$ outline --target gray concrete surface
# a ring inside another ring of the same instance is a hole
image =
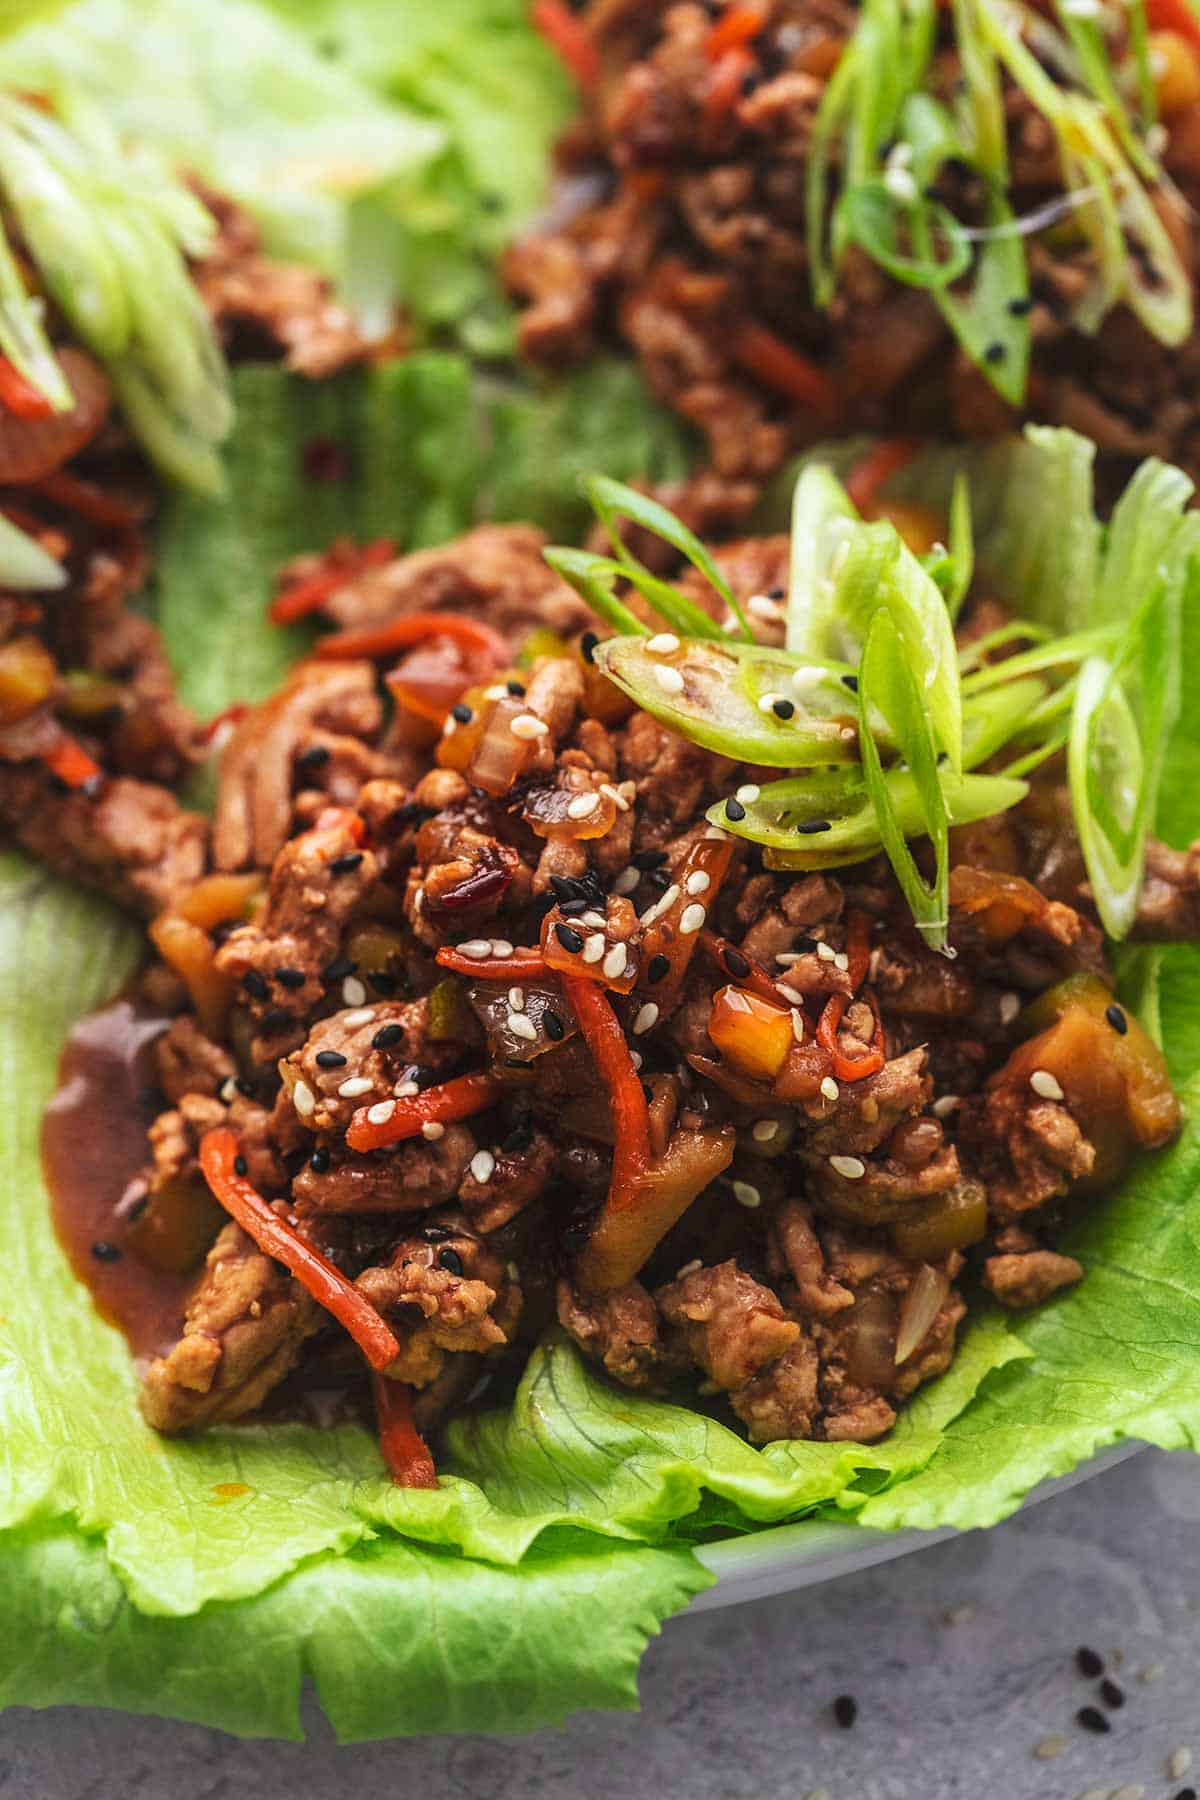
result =
[[[336,1800],[353,1794],[380,1800],[804,1800],[1016,1800],[1168,1800],[1200,1776],[1200,1458],[1147,1453],[989,1533],[973,1534],[822,1587],[676,1621],[651,1649],[644,1668],[641,1715],[582,1715],[565,1728],[522,1739],[436,1738],[341,1749],[315,1715],[306,1746],[239,1742],[203,1729],[68,1708],[41,1714],[15,1710],[0,1718],[0,1795],[5,1800]],[[1088,1735],[1073,1722],[1078,1708],[1096,1697],[1072,1660],[1080,1643],[1098,1649],[1127,1696],[1106,1737]],[[859,1721],[849,1733],[833,1725],[829,1702],[847,1691],[859,1699]],[[1170,1778],[1169,1759],[1186,1748],[1196,1751],[1192,1774]]]

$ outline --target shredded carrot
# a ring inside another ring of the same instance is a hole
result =
[[[224,709],[207,722],[202,730],[202,742],[207,746],[211,746],[227,727],[231,729],[237,726],[249,711],[249,707],[244,703],[234,703]]]
[[[119,530],[131,530],[139,524],[138,514],[129,502],[91,482],[80,478],[62,469],[58,469],[27,484],[31,491],[95,524]]]
[[[434,1460],[412,1421],[411,1390],[407,1384],[391,1379],[377,1370],[372,1373],[372,1390],[379,1431],[380,1449],[397,1485],[409,1488],[436,1489],[438,1484]]]
[[[758,0],[731,0],[710,30],[705,41],[705,51],[710,60],[717,61],[730,49],[743,46],[761,34],[769,18],[770,5]]]
[[[613,1159],[608,1209],[620,1209],[633,1201],[639,1179],[644,1175],[651,1162],[648,1102],[623,1031],[602,985],[580,976],[562,974],[561,979],[564,992],[574,1011],[582,1034],[610,1097],[614,1142]]]
[[[761,999],[777,1005],[786,1004],[780,995],[777,986],[766,970],[725,939],[705,927],[699,934],[700,946],[719,968],[741,986]],[[742,973],[742,963],[748,964],[748,972]],[[728,956],[731,951],[735,960],[731,965]]]
[[[291,1227],[238,1170],[239,1140],[233,1131],[224,1127],[208,1131],[201,1140],[199,1154],[201,1169],[216,1199],[265,1254],[284,1264],[305,1289],[344,1327],[376,1370],[383,1370],[401,1353],[399,1343],[378,1312],[340,1271]]]
[[[845,481],[846,492],[857,510],[866,518],[873,517],[879,492],[895,474],[915,457],[918,447],[913,441],[902,438],[882,439],[853,467]]]
[[[595,43],[586,27],[563,0],[533,0],[531,19],[534,26],[553,48],[580,88],[586,93],[595,88],[600,78],[600,57]]]
[[[869,969],[871,952],[870,936],[872,925],[871,915],[860,909],[854,909],[849,915],[847,923],[847,953],[849,965],[849,973],[853,989],[857,991],[865,980]]]
[[[502,1083],[481,1072],[458,1077],[415,1095],[396,1099],[386,1118],[374,1120],[369,1116],[377,1110],[376,1105],[356,1109],[346,1134],[347,1145],[355,1151],[368,1151],[385,1147],[420,1135],[426,1125],[444,1125],[469,1117],[495,1104],[502,1092]]]
[[[444,946],[435,954],[438,964],[464,977],[502,982],[538,981],[546,978],[549,972],[540,950],[535,947],[517,949],[512,956],[500,958],[492,957],[477,959],[466,956],[455,946]]]
[[[415,612],[399,616],[378,625],[343,631],[322,639],[316,647],[316,655],[330,659],[353,659],[382,657],[414,646],[436,636],[447,637],[464,648],[488,655],[494,667],[506,665],[512,656],[507,642],[498,632],[481,622],[453,612]]]
[[[738,45],[729,49],[714,63],[705,87],[703,103],[704,120],[710,124],[715,123],[732,110],[741,94],[744,78],[754,67],[754,56],[746,47]]]
[[[50,774],[57,780],[73,791],[82,791],[101,781],[104,773],[101,767],[75,739],[64,733],[52,748],[42,753],[41,759]]]
[[[50,417],[54,411],[54,407],[46,396],[23,376],[8,358],[0,357],[0,406],[17,417],[28,420],[41,420]]]
[[[319,610],[343,585],[372,568],[382,566],[394,558],[396,551],[394,540],[381,537],[358,550],[330,556],[321,570],[309,577],[288,583],[276,596],[269,609],[269,618],[276,624],[288,624]]]
[[[847,1057],[841,1049],[838,1032],[849,1002],[848,995],[832,994],[825,1004],[816,1032],[817,1042],[830,1054],[837,1079],[849,1082],[860,1080],[879,1071],[885,1063],[885,1035],[878,1001],[872,992],[864,996],[874,1015],[874,1031],[871,1049],[859,1057]],[[850,979],[855,993],[861,986],[869,970],[871,917],[860,909],[849,915],[847,945]]]
[[[840,399],[837,387],[831,378],[811,360],[787,344],[773,332],[758,324],[752,323],[743,328],[733,345],[732,354],[738,363],[764,385],[828,419],[836,418],[840,412]]]
[[[1147,0],[1147,15],[1149,23],[1154,30],[1172,30],[1185,38],[1200,49],[1200,17],[1187,0]]]

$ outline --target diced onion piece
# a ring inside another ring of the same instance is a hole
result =
[[[892,1236],[898,1252],[909,1261],[936,1259],[980,1241],[987,1232],[987,1194],[983,1183],[964,1179],[943,1195],[937,1197],[921,1215],[897,1221],[892,1227]]]
[[[207,930],[177,912],[168,911],[158,916],[149,927],[149,934],[163,959],[184,981],[202,1030],[207,1036],[219,1040],[223,1037],[236,985],[235,977],[215,968],[215,946]]]
[[[503,1065],[513,1062],[529,1064],[578,1033],[578,1025],[573,1011],[560,990],[546,982],[543,973],[541,983],[526,979],[522,981],[523,1005],[519,1013],[515,1014],[506,988],[491,982],[472,983],[466,990],[466,998],[487,1034],[487,1053],[492,1062]],[[526,1022],[514,1028],[514,1018]],[[547,1027],[547,1013],[552,1025]]]
[[[949,1292],[950,1283],[945,1273],[923,1262],[906,1294],[901,1307],[894,1353],[894,1363],[899,1368],[924,1341],[933,1325]]]
[[[58,679],[55,660],[39,639],[31,635],[19,635],[0,645],[0,724],[9,724],[25,716],[51,697]]]
[[[601,838],[611,830],[617,816],[617,808],[610,795],[589,786],[579,788],[548,783],[530,788],[523,800],[522,817],[537,836],[546,839],[564,839],[568,841],[583,841]]]
[[[214,874],[203,878],[173,901],[172,911],[209,932],[223,923],[244,919],[253,899],[263,890],[263,877],[257,873],[245,874]]]

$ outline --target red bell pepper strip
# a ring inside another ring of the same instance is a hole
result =
[[[445,1124],[461,1120],[492,1106],[502,1093],[502,1084],[493,1077],[480,1073],[461,1076],[412,1096],[396,1099],[393,1110],[383,1122],[373,1122],[368,1115],[377,1109],[374,1105],[355,1110],[345,1139],[352,1150],[365,1151],[386,1147],[419,1135],[426,1124]]]
[[[734,342],[732,353],[736,361],[763,385],[828,419],[835,419],[841,411],[840,394],[833,380],[811,360],[787,344],[773,332],[757,323],[746,325]]]
[[[895,474],[916,457],[918,446],[909,439],[894,438],[880,441],[856,463],[846,478],[845,489],[856,509],[866,518],[873,517],[879,492]]]
[[[706,928],[700,932],[700,946],[722,971],[740,986],[764,1000],[777,1005],[788,1004],[767,971],[724,938]],[[728,960],[732,952],[733,961]]]
[[[1171,30],[1184,37],[1200,49],[1200,15],[1187,0],[1147,0],[1147,17],[1152,28],[1158,30]]]
[[[103,780],[104,770],[75,739],[64,733],[53,748],[42,753],[41,760],[48,771],[54,778],[73,791],[81,791]]]
[[[481,622],[453,612],[415,612],[402,615],[378,625],[340,632],[320,640],[315,650],[319,657],[332,659],[352,659],[381,657],[413,646],[435,636],[447,637],[467,649],[487,655],[495,667],[505,666],[511,659],[511,652],[505,639],[496,631]]]
[[[240,1144],[234,1131],[224,1127],[208,1131],[201,1140],[199,1154],[201,1169],[216,1199],[265,1254],[283,1263],[313,1298],[338,1321],[363,1351],[373,1369],[384,1370],[400,1353],[400,1345],[379,1313],[331,1262],[298,1235],[236,1168]]]
[[[755,67],[752,53],[745,46],[738,45],[727,50],[713,66],[705,86],[702,110],[705,122],[711,124],[721,119],[733,109],[741,93],[744,77]]]
[[[55,410],[50,400],[21,374],[9,359],[0,356],[0,406],[17,417],[28,420],[39,420],[49,418]]]
[[[609,1094],[614,1139],[613,1162],[607,1210],[619,1209],[632,1203],[640,1177],[644,1175],[651,1161],[648,1102],[627,1041],[604,988],[598,983],[581,976],[561,974],[563,990],[574,1011],[592,1058]]]
[[[598,84],[601,70],[599,52],[586,27],[563,0],[533,0],[531,20],[535,28],[553,48],[582,91],[589,92]]]
[[[816,1040],[830,1054],[837,1079],[851,1082],[863,1079],[881,1070],[885,1061],[885,1036],[878,1002],[873,993],[866,996],[875,1020],[872,1048],[862,1056],[849,1058],[841,1050],[838,1031],[848,1005],[848,996],[841,994],[830,995],[817,1026]],[[847,949],[850,978],[855,992],[860,988],[869,970],[871,917],[857,909],[849,915]]]
[[[412,1422],[411,1391],[408,1385],[376,1371],[372,1375],[372,1390],[379,1432],[380,1449],[397,1485],[410,1488],[437,1489],[438,1483],[433,1457]]]
[[[743,46],[761,34],[767,23],[771,8],[761,0],[730,0],[721,15],[711,28],[705,41],[705,53],[715,63],[730,49]]]
[[[435,954],[437,963],[457,974],[470,978],[513,983],[544,980],[549,972],[540,950],[535,947],[517,949],[510,957],[478,959],[467,956],[454,946],[444,946]]]
[[[276,624],[288,624],[319,610],[340,587],[368,570],[385,564],[394,558],[396,550],[394,540],[381,537],[356,551],[331,558],[323,569],[309,577],[288,583],[276,596],[269,609],[269,618]]]

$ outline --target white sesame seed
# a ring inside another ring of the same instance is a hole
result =
[[[357,1098],[371,1091],[373,1084],[369,1078],[358,1076],[348,1078],[341,1083],[337,1090],[339,1096],[346,1098]]]
[[[836,954],[830,945],[823,941],[818,941],[816,948],[816,952],[820,960],[828,962],[833,962]]]
[[[508,992],[508,1002],[511,1009],[518,1012],[523,1011],[525,1007],[525,996],[523,988],[514,985]]]
[[[511,720],[509,728],[512,735],[522,740],[531,741],[541,738],[548,733],[549,727],[544,721],[529,713],[521,713]]]
[[[680,919],[679,928],[682,935],[689,935],[698,931],[703,927],[707,917],[706,907],[697,902],[685,907]]]
[[[673,882],[662,895],[658,901],[651,905],[641,917],[640,922],[643,926],[653,923],[675,903],[679,896],[679,885]]]
[[[369,1123],[377,1125],[387,1123],[393,1115],[396,1109],[395,1099],[388,1099],[379,1102],[368,1108],[366,1116]]]
[[[442,727],[442,736],[447,738],[455,733],[458,728],[458,723],[451,712],[446,718]]]
[[[596,811],[600,803],[600,795],[595,791],[577,794],[569,802],[567,808],[568,817],[574,820],[581,820]]]
[[[219,1098],[226,1104],[231,1104],[236,1097],[237,1093],[236,1080],[231,1076],[223,1082],[219,1090]]]
[[[527,1014],[520,1012],[510,1012],[506,1019],[506,1024],[511,1033],[521,1039],[532,1042],[537,1040],[537,1028]]]
[[[676,695],[683,692],[685,684],[683,674],[677,669],[670,666],[655,666],[654,673],[657,683],[665,693]]]
[[[369,1006],[365,1007],[361,1006],[343,1016],[342,1023],[347,1027],[357,1027],[371,1022],[375,1017],[375,1009]]]
[[[1181,1746],[1173,1752],[1168,1761],[1167,1772],[1170,1779],[1175,1780],[1181,1779],[1189,1773],[1193,1764],[1193,1752],[1189,1746]]]
[[[425,1121],[422,1126],[422,1136],[426,1141],[435,1142],[439,1140],[444,1136],[445,1128],[443,1124],[437,1121]]]
[[[850,742],[856,739],[857,733],[854,727],[849,726],[845,726],[839,729],[839,737],[841,741]]]
[[[420,1091],[419,1085],[416,1080],[410,1078],[398,1081],[393,1088],[393,1094],[398,1098],[406,1098],[414,1096]]]
[[[635,1018],[633,1025],[633,1031],[635,1035],[642,1035],[652,1029],[659,1017],[659,1008],[654,1002],[647,1002],[640,1009]]]
[[[304,1081],[297,1081],[292,1091],[292,1099],[295,1110],[302,1117],[309,1117],[315,1112],[316,1102],[313,1092]]]
[[[510,1281],[517,1282],[520,1278],[520,1268],[516,1262],[510,1261],[506,1266],[506,1272]]]
[[[595,932],[585,940],[582,953],[582,959],[585,963],[593,964],[599,961],[604,956],[606,947],[606,940],[601,932]]]
[[[916,200],[918,191],[915,179],[908,170],[900,167],[891,167],[886,169],[883,178],[884,186],[892,197],[903,204],[912,204]]]
[[[759,1190],[756,1186],[736,1179],[732,1184],[733,1196],[739,1204],[748,1209],[757,1208],[761,1203],[761,1195]]]
[[[778,1135],[779,1127],[779,1121],[772,1119],[762,1119],[755,1122],[752,1129],[752,1137],[755,1142],[764,1143],[770,1142]]]
[[[705,839],[725,842],[730,840],[730,834],[725,831],[720,827],[711,824],[706,827],[704,834]]]
[[[794,1009],[791,1014],[793,1037],[798,1044],[803,1044],[805,1040],[805,1021],[803,1013]]]
[[[1037,1069],[1029,1076],[1029,1084],[1034,1093],[1045,1099],[1060,1101],[1064,1098],[1064,1091],[1058,1080],[1049,1070]]]
[[[606,924],[605,915],[595,910],[590,910],[581,915],[578,923],[593,929],[603,930]]]
[[[355,976],[347,976],[342,983],[341,994],[344,1005],[353,1008],[361,1007],[367,999],[367,991],[363,982]]]
[[[970,1603],[964,1603],[947,1609],[943,1616],[944,1622],[948,1627],[956,1627],[968,1623],[974,1618],[975,1609]]]
[[[492,944],[490,940],[477,939],[467,941],[456,946],[457,952],[473,960],[484,960],[492,955]]]
[[[756,594],[749,597],[744,604],[746,612],[751,616],[767,621],[778,621],[782,616],[782,610],[779,603],[765,594]]]
[[[938,1119],[944,1119],[960,1107],[961,1101],[959,1096],[952,1094],[948,1094],[936,1100],[930,1109]]]
[[[735,797],[742,805],[752,805],[760,798],[761,790],[757,784],[747,783],[737,788]]]
[[[483,697],[489,700],[497,701],[505,698],[508,690],[504,684],[495,684],[485,689]]]
[[[510,941],[500,938],[491,940],[492,955],[496,958],[506,959],[514,955],[514,946]]]
[[[640,1070],[643,1065],[644,1058],[638,1051],[630,1050],[630,1059],[635,1069]]]
[[[696,1258],[682,1266],[676,1273],[676,1279],[681,1280],[701,1269],[703,1265],[701,1259]]]
[[[612,892],[619,896],[628,896],[637,888],[640,878],[640,872],[631,865],[622,870],[612,883]]]
[[[483,1184],[489,1181],[495,1169],[495,1157],[489,1150],[481,1149],[473,1156],[470,1163],[470,1171],[476,1182]]]
[[[655,655],[669,655],[679,650],[681,646],[680,639],[673,633],[664,632],[656,634],[648,639],[645,647],[648,653]]]
[[[602,965],[602,972],[608,979],[617,979],[625,973],[628,957],[625,942],[618,942],[611,947],[604,959]]]
[[[1013,992],[1002,995],[999,1004],[999,1016],[1002,1023],[1006,1025],[1014,1021],[1021,1009],[1021,1002],[1019,996]]]
[[[630,808],[630,803],[620,791],[612,783],[601,783],[599,790],[600,794],[609,799],[619,812],[627,812]]]
[[[1158,122],[1145,131],[1144,138],[1145,146],[1151,155],[1158,158],[1163,156],[1169,145],[1169,134],[1165,126]]]
[[[798,1006],[803,1003],[803,995],[791,985],[782,982],[777,984],[777,990],[780,995],[791,1004]]]
[[[830,1165],[836,1173],[846,1179],[855,1180],[863,1178],[866,1172],[865,1164],[860,1158],[850,1155],[830,1155],[829,1160]]]
[[[791,674],[791,683],[794,688],[801,691],[816,684],[826,678],[827,671],[819,667],[806,665],[798,668]]]
[[[1034,1756],[1040,1760],[1047,1761],[1055,1759],[1066,1749],[1068,1741],[1063,1734],[1052,1734],[1042,1739],[1035,1747]]]
[[[1152,1684],[1162,1679],[1167,1671],[1163,1662],[1156,1662],[1147,1666],[1140,1672],[1139,1679],[1144,1684]]]
[[[803,953],[794,951],[786,952],[776,953],[775,960],[779,965],[786,968],[801,960]]]
[[[827,1100],[834,1101],[838,1100],[840,1093],[839,1085],[833,1077],[825,1076],[820,1083],[820,1092]]]
[[[758,709],[765,714],[771,715],[776,702],[784,697],[776,692],[763,693],[758,702]]]
[[[849,959],[847,954],[843,952],[839,952],[834,955],[833,960],[835,968],[842,972],[847,972],[849,968]]]
[[[684,885],[685,892],[689,895],[694,896],[707,891],[711,885],[711,876],[703,870],[696,870],[687,876]]]

